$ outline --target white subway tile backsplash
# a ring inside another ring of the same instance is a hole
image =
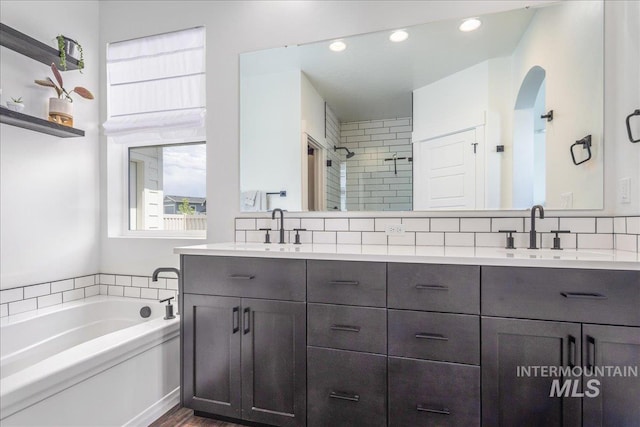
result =
[[[51,293],[63,292],[66,291],[70,290],[74,288],[74,281],[73,279],[69,279],[67,280],[57,281],[51,283]]]
[[[51,291],[51,287],[50,283],[28,286],[24,287],[24,299],[32,298],[44,295],[48,295]]]
[[[100,295],[108,295],[108,286],[110,285],[101,285],[103,284],[99,285],[100,289]]]
[[[300,218],[285,218],[284,221],[284,226],[285,230],[292,230],[297,228],[301,228],[300,223],[301,225],[301,221]],[[278,226],[276,227],[279,231],[279,223],[278,221]]]
[[[8,304],[0,304],[0,318],[8,316]]]
[[[272,230],[278,230],[279,228],[279,223],[277,219],[267,218],[258,218],[255,223],[255,227],[248,230],[258,230],[264,228],[269,228]]]
[[[62,293],[56,293],[52,294],[43,296],[37,298],[37,304],[38,308],[43,308],[63,303],[62,302]]]
[[[124,295],[125,297],[136,298],[140,298],[141,290],[141,288],[133,287],[125,287],[124,290]]]
[[[235,242],[240,243],[242,243],[246,242],[246,235],[244,230],[240,231],[236,231],[235,234]]]
[[[577,240],[578,248],[583,249],[612,249],[614,243],[613,234],[577,234]]]
[[[615,217],[614,220],[614,233],[619,234],[626,234],[626,218],[624,217]]]
[[[155,281],[149,280],[148,282],[149,288],[162,289],[166,289],[167,285],[167,280],[168,279],[159,277],[157,281],[153,282]]]
[[[63,298],[63,302],[67,302],[75,300],[82,299],[85,297],[84,288],[79,288],[81,289],[77,289],[68,291],[62,293]]]
[[[326,218],[324,227],[326,231],[349,231],[349,222],[348,218]]]
[[[132,276],[131,285],[131,286],[138,287],[149,287],[150,278],[149,277],[139,276]]]
[[[576,234],[570,233],[563,233],[559,235],[561,248],[566,249],[576,249],[577,245]],[[543,233],[541,247],[544,248],[553,248],[553,239],[555,236],[555,234],[547,233]]]
[[[21,300],[24,298],[24,288],[21,287],[5,290],[0,291],[0,303],[8,303]]]
[[[313,231],[320,231],[324,230],[324,219],[320,218],[302,218],[301,221],[301,228],[305,228],[306,230]]]
[[[74,287],[77,288],[81,288],[89,286],[93,286],[95,283],[95,275],[88,275],[90,276],[85,276],[79,277],[74,279]]]
[[[176,298],[176,292],[172,290],[168,290],[162,289],[158,291],[158,298],[159,300],[169,298]],[[176,301],[171,301],[173,305],[174,303],[175,305]]]
[[[560,218],[560,229],[564,230],[568,230],[572,233],[595,233],[595,222],[596,224],[595,218]]]
[[[10,302],[8,304],[8,314],[13,315],[21,313],[28,311],[37,310],[37,298],[32,298],[18,301]]]
[[[428,218],[402,218],[402,223],[405,227],[405,232],[426,232],[430,231],[430,222]]]
[[[115,285],[115,275],[109,274],[100,274],[99,277],[99,284],[108,285]]]
[[[85,288],[84,287],[85,294],[85,298],[88,298],[92,296],[99,295],[100,293],[100,285],[92,285],[94,286],[89,286]]]
[[[406,232],[401,234],[395,235],[389,235],[387,241],[389,245],[416,246],[416,233],[412,232]]]
[[[362,232],[337,232],[337,244],[362,244]]]
[[[392,225],[397,225],[402,223],[401,218],[375,218],[375,231],[384,232],[386,231],[387,226]]]
[[[640,216],[636,217],[627,217],[626,220],[626,226],[627,230],[626,233],[629,234],[640,234]]]
[[[111,285],[108,288],[108,295],[115,296],[124,296],[124,292],[125,286]]]
[[[476,247],[506,247],[506,240],[507,236],[503,233],[476,233]]]
[[[166,278],[167,288],[167,289],[174,290],[178,291],[178,279],[174,278],[168,278],[167,280]]]
[[[132,280],[131,276],[116,275],[116,279],[115,284],[118,286],[131,286],[132,284]]]
[[[447,232],[445,235],[445,246],[458,246],[471,247],[475,246],[475,238],[474,233],[451,233]]]
[[[431,222],[430,231],[435,232],[456,232],[460,231],[460,218],[431,218]]]
[[[443,246],[445,241],[443,232],[416,232],[416,246]]]
[[[249,243],[263,243],[265,239],[265,231],[246,231],[246,242]],[[271,241],[273,242],[274,240],[274,235],[276,240],[277,238],[277,231],[276,233],[270,232]]]
[[[491,218],[491,232],[498,232],[501,230],[516,230],[516,232],[524,232],[524,218]]]
[[[375,231],[375,223],[373,218],[349,218],[349,227],[350,231]]]
[[[141,288],[140,298],[147,299],[152,299],[157,300],[158,298],[158,289]]]
[[[335,244],[337,240],[336,232],[314,231],[312,237],[313,244]]]
[[[362,232],[362,245],[387,245],[387,237],[385,233],[381,232]]]
[[[596,230],[598,234],[611,234],[615,231],[614,230],[613,218],[596,218]]]
[[[235,225],[236,229],[239,230],[255,230],[256,228],[256,219],[250,218],[236,218]]]
[[[627,251],[638,252],[638,236],[634,235],[620,234],[615,234],[615,248],[619,250]]]
[[[490,218],[460,218],[460,232],[491,232],[491,222]]]
[[[546,217],[542,219],[536,217],[535,224],[536,222],[536,232],[549,232],[552,230],[560,230],[559,225],[560,227],[559,218],[555,217]],[[524,222],[524,231],[528,233],[531,229],[531,222],[530,218],[526,218]]]

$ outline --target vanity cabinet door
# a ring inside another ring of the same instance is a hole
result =
[[[583,400],[583,427],[622,426],[635,426],[640,424],[640,377],[634,376],[619,376],[608,375],[604,376],[584,377],[585,396]],[[583,356],[584,364],[587,368],[596,367],[619,367],[640,366],[640,328],[593,325],[583,325]],[[590,379],[595,379],[599,381],[599,385],[593,384],[599,391],[597,396],[586,394],[593,391],[587,386]]]
[[[241,299],[237,298],[184,294],[183,308],[183,345],[182,349],[183,371],[183,405],[194,410],[218,414],[231,417],[240,417],[241,411],[241,359],[240,348],[241,340],[240,319]]]
[[[572,380],[571,389],[578,382],[575,391],[581,392],[580,378],[563,378],[559,376],[541,375],[534,376],[523,373],[522,368],[533,367],[560,367],[581,366],[581,325],[577,323],[568,323],[482,317],[481,321],[482,339],[482,424],[486,426],[558,427],[581,426],[581,396],[569,397],[550,397],[553,380],[559,380],[560,387],[567,380]]]
[[[306,359],[305,355],[306,345],[306,312],[305,303],[282,301],[274,301],[242,298],[242,321],[242,419],[278,426],[304,426],[306,418]]]

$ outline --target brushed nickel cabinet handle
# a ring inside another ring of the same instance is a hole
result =
[[[329,395],[330,398],[344,400],[355,402],[359,402],[360,396],[357,394],[348,393],[337,391],[331,391]]]
[[[356,326],[342,325],[335,324],[330,326],[330,329],[333,330],[339,331],[354,332],[359,333],[361,328],[358,326]]]
[[[328,283],[334,285],[351,285],[355,286],[360,284],[359,283],[358,281],[354,281],[336,280],[333,280],[328,282]]]
[[[414,288],[421,290],[428,290],[443,291],[447,291],[449,287],[440,285],[420,284],[418,284],[414,286],[416,287]]]
[[[416,406],[416,410],[421,412],[425,412],[438,414],[445,415],[451,415],[450,409],[446,408],[438,408],[430,407],[423,405],[419,404]]]
[[[416,333],[414,338],[420,339],[439,340],[444,341],[448,341],[448,337],[445,336],[441,334],[431,333]]]
[[[607,296],[599,293],[579,292],[561,292],[561,295],[566,298],[573,299],[607,299]]]
[[[253,275],[243,275],[234,274],[227,276],[231,279],[236,280],[251,280],[255,278],[255,276]]]

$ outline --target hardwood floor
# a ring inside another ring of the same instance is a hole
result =
[[[195,416],[193,410],[177,405],[174,407],[153,423],[148,427],[245,427],[235,424],[217,420]]]

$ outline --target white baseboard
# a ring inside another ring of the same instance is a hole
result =
[[[180,387],[177,387],[158,401],[126,423],[123,427],[147,427],[180,402]]]

